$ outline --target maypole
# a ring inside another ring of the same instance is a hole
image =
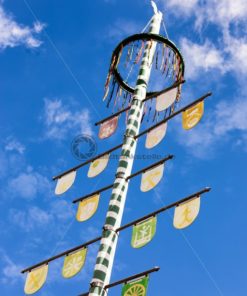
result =
[[[130,36],[120,42],[113,52],[108,75],[106,80],[104,100],[107,100],[107,107],[110,107],[111,101],[116,112],[94,124],[100,125],[99,136],[101,140],[110,137],[116,130],[120,116],[126,112],[126,128],[122,143],[53,177],[57,182],[55,194],[59,195],[63,194],[73,185],[78,170],[89,164],[88,178],[95,177],[104,171],[110,158],[111,152],[121,149],[120,158],[113,183],[102,188],[73,200],[74,204],[78,203],[78,210],[76,216],[77,222],[83,222],[88,220],[96,213],[101,193],[112,190],[107,213],[101,236],[92,239],[24,269],[21,273],[27,273],[26,281],[24,290],[26,294],[35,294],[44,284],[47,277],[49,264],[55,260],[64,257],[62,272],[63,278],[70,278],[76,276],[84,266],[89,246],[96,243],[100,243],[89,291],[81,296],[106,296],[110,288],[122,284],[122,296],[135,295],[146,296],[149,274],[160,270],[157,266],[142,272],[117,281],[113,283],[110,282],[119,233],[128,228],[133,227],[131,244],[133,248],[141,248],[151,241],[155,234],[158,215],[170,209],[175,207],[173,224],[176,229],[182,229],[191,225],[198,216],[201,196],[210,191],[209,187],[204,188],[153,212],[139,218],[124,225],[121,225],[129,183],[130,179],[142,174],[141,191],[146,192],[157,186],[163,175],[165,162],[172,159],[174,155],[168,155],[136,172],[132,173],[138,139],[146,134],[145,148],[152,149],[164,139],[167,129],[168,122],[182,113],[182,125],[185,130],[190,130],[200,122],[204,111],[204,101],[211,96],[209,92],[187,105],[177,110],[177,104],[180,98],[182,84],[184,83],[184,61],[180,52],[173,42],[159,34],[163,15],[152,0],[154,14],[149,23],[148,31]],[[156,91],[150,91],[152,84],[151,69],[155,67],[153,73],[160,74],[163,89]],[[147,129],[140,131],[141,123],[146,116],[148,122],[154,122]],[[134,78],[129,79],[134,66]],[[135,82],[133,87],[129,81]]]
[[[154,55],[156,48],[156,42],[148,41],[146,45],[141,64],[129,113],[125,135],[118,167],[107,214],[95,267],[93,279],[91,283],[90,296],[102,296],[107,294],[104,288],[109,282],[110,280],[115,253],[118,240],[118,233],[115,231],[120,227],[124,209],[129,180],[127,178],[131,173],[136,149],[137,141],[136,137],[138,134],[143,113],[144,99],[146,98],[147,88],[150,76]],[[154,15],[150,24],[149,33],[154,34],[159,34],[162,18],[162,14],[157,8],[153,1]]]

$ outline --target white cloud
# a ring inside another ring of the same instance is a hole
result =
[[[63,105],[62,101],[57,99],[45,99],[45,103],[44,110],[42,118],[43,118],[46,129],[45,133],[45,137],[49,139],[63,140],[67,137],[69,133],[74,130],[75,135],[82,133],[86,134],[91,135],[93,134],[91,126],[91,122],[89,110],[86,109],[82,109],[78,111],[74,111],[70,110],[69,106]]]
[[[224,61],[221,52],[212,44],[207,40],[203,45],[200,45],[192,42],[185,38],[181,39],[181,48],[185,59],[186,69],[185,77],[192,78],[196,78],[201,70],[208,71],[213,69],[217,69],[223,72],[227,70],[224,66]]]
[[[7,13],[0,2],[0,49],[4,49],[8,47],[17,47],[15,46],[23,45],[29,48],[35,48],[40,46],[42,42],[37,38],[37,34],[41,33],[43,29],[44,25],[38,22],[34,24],[33,28],[19,24],[15,21],[13,16]]]
[[[12,285],[16,283],[18,281],[23,280],[23,276],[21,275],[20,270],[22,270],[23,267],[13,262],[9,257],[4,250],[0,249],[1,261],[1,266],[2,264],[1,271],[1,278],[0,282],[1,282],[4,284],[8,284]]]
[[[6,139],[5,150],[8,151],[17,151],[19,154],[23,154],[25,150],[26,149],[24,145],[14,138],[12,137],[10,137]]]
[[[141,25],[140,25],[137,23],[132,21],[120,19],[118,19],[115,23],[108,28],[107,37],[109,40],[116,39],[120,40],[129,36],[129,35],[136,34],[136,32],[140,32],[142,29]]]
[[[21,173],[17,176],[11,179],[9,179],[8,184],[7,190],[9,194],[11,197],[16,196],[26,199],[31,199],[35,198],[39,194],[45,193],[46,195],[50,194],[51,186],[51,185],[48,179],[39,173],[28,169],[27,172],[23,172]]]
[[[164,2],[165,6],[167,4],[168,9],[174,9],[175,14],[176,13],[180,13],[183,12],[183,14],[191,14],[197,5],[198,1],[199,0],[188,0],[184,1],[178,0],[171,0],[167,1],[162,1],[160,2]]]
[[[10,209],[9,214],[9,220],[16,225],[26,232],[30,232],[31,230],[36,229],[40,227],[44,227],[51,223],[53,220],[53,216],[49,213],[35,206],[32,207],[31,207],[26,211],[25,211],[14,209]]]

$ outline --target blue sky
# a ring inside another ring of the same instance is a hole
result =
[[[20,275],[21,269],[66,249],[80,244],[99,235],[105,218],[110,192],[103,193],[97,214],[84,224],[75,221],[76,208],[70,201],[113,182],[117,162],[112,160],[104,173],[96,179],[86,179],[87,167],[80,170],[74,186],[60,198],[54,195],[55,184],[51,180],[52,176],[78,163],[71,153],[70,144],[74,137],[82,133],[89,134],[97,139],[97,130],[93,123],[111,113],[102,102],[103,90],[112,51],[121,40],[131,34],[141,31],[153,14],[148,1],[113,0],[69,1],[28,0],[22,1],[0,1],[0,88],[1,100],[0,117],[1,125],[0,168],[1,198],[0,295],[24,295],[23,289],[25,276]],[[173,210],[159,215],[156,235],[152,242],[141,250],[131,249],[131,228],[121,233],[112,277],[114,281],[157,265],[162,269],[151,277],[148,295],[220,296],[246,295],[246,223],[246,178],[245,167],[247,148],[247,103],[246,99],[247,55],[247,4],[245,0],[204,0],[159,0],[158,5],[165,14],[169,36],[180,48],[186,63],[186,83],[183,88],[180,107],[209,91],[215,94],[205,102],[205,115],[199,125],[189,132],[182,130],[180,117],[170,121],[166,138],[151,152],[163,155],[172,153],[177,157],[166,166],[165,176],[156,189],[148,193],[140,193],[140,176],[133,179],[130,184],[123,221],[126,223],[210,185],[213,191],[203,197],[200,215],[193,225],[183,231],[175,230],[172,225]],[[58,295],[75,295],[87,291],[92,275],[98,244],[89,248],[88,259],[84,270],[73,279],[66,280],[61,277],[62,259],[51,263],[47,283],[37,295],[47,296]],[[120,127],[114,136],[104,141],[97,140],[99,153],[122,142],[125,121],[122,116]],[[134,172],[153,162],[135,161]],[[144,150],[145,138],[138,142],[138,153],[151,153]],[[110,290],[109,295],[120,295],[121,286]]]

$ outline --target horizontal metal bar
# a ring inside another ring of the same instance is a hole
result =
[[[163,120],[159,122],[151,127],[138,134],[135,138],[136,139],[140,137],[154,129],[166,122],[168,121],[179,114],[193,106],[199,102],[203,101],[204,100],[208,97],[212,95],[212,93],[210,92],[208,93],[191,103],[186,106],[175,112]]]
[[[173,155],[168,155],[168,156],[153,164],[133,174],[127,177],[127,181],[128,180],[136,176],[153,168],[173,158],[175,156]]]
[[[154,272],[156,272],[160,270],[160,267],[155,267],[153,268],[140,273],[134,275],[123,279],[110,284],[105,286],[105,289],[108,289],[121,284],[124,283],[126,283],[140,277],[145,276]]]
[[[160,209],[153,212],[136,220],[129,223],[117,229],[116,232],[122,231],[123,230],[127,228],[145,220],[149,218],[157,215],[169,209],[192,199],[205,193],[210,191],[211,189],[210,187],[206,187],[206,188],[191,195],[173,203]]]
[[[87,199],[87,198],[100,193],[109,189],[113,187],[114,184],[110,184],[112,185],[109,185],[98,190],[84,196],[76,199],[71,202],[76,203],[81,201],[85,199]]]
[[[180,85],[186,82],[185,81],[185,80],[180,81],[182,82],[177,82],[175,83],[171,86],[167,88],[160,92],[158,92],[152,93],[152,96],[147,97],[142,101],[145,102],[153,98],[169,91],[174,88],[175,88]],[[127,107],[105,118],[95,123],[95,126],[97,126],[102,123],[111,119],[127,111],[132,107],[130,106]]]
[[[151,165],[131,175],[126,178],[126,180],[128,180],[154,167],[159,165],[159,164],[163,163],[168,160],[173,158],[174,157],[173,155],[169,155],[158,162]],[[74,203],[76,203],[86,199],[92,196],[100,193],[109,189],[113,187],[114,184],[110,184],[112,185],[109,185],[93,192],[84,196],[78,198],[72,201]]]
[[[52,178],[54,180],[58,179],[67,174],[73,171],[75,171],[80,168],[86,165],[103,156],[107,154],[109,154],[114,151],[122,147],[123,144],[120,144],[116,146],[96,156],[74,167],[73,167],[70,169]]]
[[[101,240],[101,237],[98,237],[94,239],[87,242],[83,244],[73,248],[65,251],[61,253],[43,261],[27,268],[21,271],[21,273],[24,273],[32,270],[38,267],[48,263],[66,255],[67,255],[73,252],[88,246],[96,242]]]
[[[153,212],[136,220],[135,220],[116,229],[116,232],[119,232],[151,217],[159,214],[169,209],[192,199],[205,193],[210,191],[211,190],[210,186],[205,188],[195,193],[175,202],[171,204]],[[20,272],[24,273],[31,270],[55,260],[59,258],[69,254],[82,248],[92,244],[100,240],[101,240],[102,237],[98,237],[96,238],[76,247],[73,248],[65,251],[57,255],[52,257],[32,266],[25,269]]]
[[[143,276],[146,276],[154,272],[156,272],[160,270],[160,267],[155,267],[153,268],[140,273],[134,275],[120,280],[109,284],[104,287],[104,290],[106,290],[118,285],[123,284],[121,283],[126,283],[130,281],[134,280]],[[82,294],[78,295],[80,296],[88,296],[89,294],[89,292]]]

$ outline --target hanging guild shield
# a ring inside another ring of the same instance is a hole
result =
[[[76,175],[76,171],[73,171],[65,175],[58,179],[55,191],[55,194],[58,195],[62,194],[68,190],[73,184],[75,180]]]
[[[160,181],[163,175],[164,169],[164,164],[162,164],[158,166],[143,173],[142,175],[141,186],[141,190],[142,192],[146,192],[154,188]]]
[[[48,271],[48,264],[44,265],[35,269],[28,273],[26,280],[24,291],[28,295],[36,293],[37,291],[41,289],[45,282],[47,277]]]
[[[98,135],[100,139],[104,139],[109,137],[116,131],[118,123],[118,116],[116,116],[104,122],[100,125],[99,135]]]
[[[202,101],[197,104],[184,111],[182,114],[182,124],[184,129],[187,130],[191,129],[197,125],[201,119],[203,115],[204,111],[204,102]]]
[[[197,197],[197,198],[179,205],[175,208],[173,224],[175,228],[180,229],[186,228],[187,227],[192,224],[198,215],[199,214],[200,206],[200,197]]]
[[[162,141],[166,134],[167,128],[167,122],[163,124],[154,129],[149,132],[148,133],[146,139],[145,147],[149,149],[153,148],[154,147],[160,143]]]
[[[174,88],[158,96],[156,100],[156,111],[161,112],[159,111],[163,111],[171,106],[175,101],[177,97],[178,93],[178,88]]]
[[[74,276],[79,273],[84,265],[86,257],[87,252],[87,248],[84,248],[80,250],[75,252],[75,253],[67,255],[65,258],[63,267],[62,272],[63,277],[66,278],[70,278]]]
[[[157,217],[153,217],[149,218],[149,219],[135,225],[134,225],[133,229],[132,236],[131,244],[133,248],[140,248],[148,244],[153,238],[156,232]]]
[[[86,221],[92,217],[95,213],[98,207],[99,200],[100,194],[97,194],[90,197],[79,202],[78,210],[76,215],[77,221],[82,222]]]
[[[107,155],[103,155],[102,157],[95,160],[91,163],[89,168],[88,175],[89,178],[95,177],[105,170],[106,166],[107,167],[110,155],[111,154],[105,154]]]
[[[145,276],[133,281],[125,283],[122,288],[122,296],[145,296],[147,295],[147,291],[149,279],[149,275]]]

